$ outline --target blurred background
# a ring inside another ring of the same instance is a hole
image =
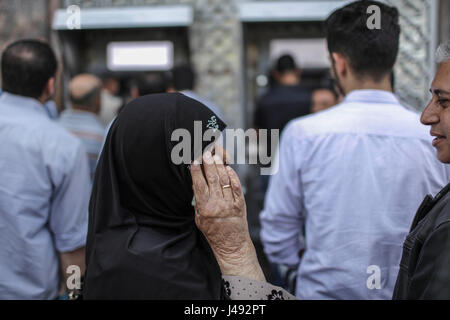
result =
[[[107,83],[114,96],[127,102],[134,81],[141,73],[151,71],[164,73],[181,64],[190,65],[196,74],[195,91],[216,105],[231,128],[251,128],[258,98],[267,91],[273,81],[271,72],[275,58],[286,53],[292,55],[301,70],[301,84],[305,87],[314,88],[324,86],[330,79],[327,49],[321,24],[330,12],[350,1],[300,1],[207,0],[0,0],[0,47],[4,48],[9,42],[22,38],[39,38],[49,41],[57,53],[61,65],[55,102],[60,111],[68,107],[68,82],[75,75],[84,72],[98,74]],[[390,0],[384,2],[396,6],[400,13],[401,34],[400,49],[394,75],[395,91],[404,104],[419,111],[426,105],[431,77],[435,69],[434,52],[439,43],[450,38],[450,0]],[[264,195],[260,190],[259,170],[256,166],[240,165],[237,169],[245,187],[251,235],[257,246],[261,262],[266,263],[260,247],[258,215],[262,208]]]

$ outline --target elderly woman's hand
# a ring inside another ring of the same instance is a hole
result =
[[[246,205],[239,179],[235,171],[230,167],[223,164],[222,157],[216,154],[222,154],[223,149],[217,149],[222,147],[216,147],[216,152],[214,156],[208,150],[203,157],[203,172],[200,163],[194,162],[191,166],[191,172],[196,200],[196,213],[195,222],[208,241],[215,255],[223,275],[236,275],[258,280],[265,281],[261,268],[258,262],[255,249],[249,235],[246,213]]]

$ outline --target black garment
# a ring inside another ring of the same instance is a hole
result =
[[[307,90],[298,86],[287,86],[277,85],[271,90],[260,98],[260,99],[255,112],[255,117],[254,121],[255,127],[265,129],[278,129],[281,131],[289,121],[295,118],[306,115],[310,113],[311,97],[311,93]]]
[[[187,164],[175,165],[171,160],[171,151],[178,141],[172,142],[170,137],[175,129],[184,128],[191,134],[191,147],[194,146],[194,121],[202,121],[202,131],[213,128],[219,133],[226,125],[204,105],[179,93],[145,95],[127,104],[111,126],[97,167],[89,209],[90,213],[86,252],[87,268],[83,293],[85,299],[219,299],[223,297],[220,269],[208,243],[194,223],[194,210],[191,204],[193,196],[192,181]],[[202,142],[199,146],[203,149],[210,142]]]
[[[400,265],[400,268],[393,295],[393,299],[450,299],[450,184],[443,189],[433,198],[429,195],[424,199],[417,212],[412,225],[411,230],[403,245],[403,252]]]

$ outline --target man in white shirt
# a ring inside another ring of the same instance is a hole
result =
[[[271,179],[261,218],[262,227],[261,236],[265,251],[271,262],[297,268],[296,296],[303,299],[391,299],[395,284],[404,240],[421,199],[428,193],[434,194],[448,183],[446,168],[436,159],[427,127],[420,124],[419,115],[403,107],[392,92],[390,76],[397,55],[399,34],[398,13],[396,9],[375,1],[357,1],[335,11],[326,21],[327,39],[334,76],[342,93],[346,96],[343,102],[325,111],[289,122],[282,136],[279,153],[279,170]],[[366,27],[367,9],[371,5],[379,6],[381,13],[381,28],[372,30]]]
[[[67,287],[67,281],[73,271],[78,269],[80,275],[84,274],[85,262],[85,246],[88,223],[88,206],[90,194],[89,168],[85,150],[80,142],[59,125],[50,119],[44,105],[53,95],[57,62],[54,52],[47,43],[36,40],[23,39],[11,43],[2,53],[1,69],[2,82],[4,91],[0,98],[0,143],[1,147],[0,166],[0,299],[54,299],[59,296],[62,282],[65,290],[73,290]]]
[[[103,88],[101,92],[101,107],[99,116],[104,126],[107,126],[116,116],[120,108],[123,104],[123,99],[117,96],[120,88],[120,84],[118,80],[111,76],[106,76],[103,81]]]

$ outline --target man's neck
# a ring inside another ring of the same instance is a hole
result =
[[[49,100],[48,96],[42,95],[41,96],[36,98],[37,97],[32,97],[23,95],[16,93],[12,93],[8,91],[2,91],[5,93],[13,95],[20,97],[29,99],[33,99],[37,101],[38,101],[43,107],[48,100]]]
[[[38,100],[42,105],[46,105],[44,104],[51,98],[50,95],[49,95],[45,93],[42,94],[42,95],[35,99]]]
[[[386,79],[381,80],[383,81],[376,82],[372,80],[356,80],[352,83],[346,88],[346,94],[347,94],[352,91],[357,90],[378,90],[392,92],[392,88],[390,80],[388,78]]]
[[[38,98],[37,100],[43,105],[45,105],[46,101],[46,99]]]

